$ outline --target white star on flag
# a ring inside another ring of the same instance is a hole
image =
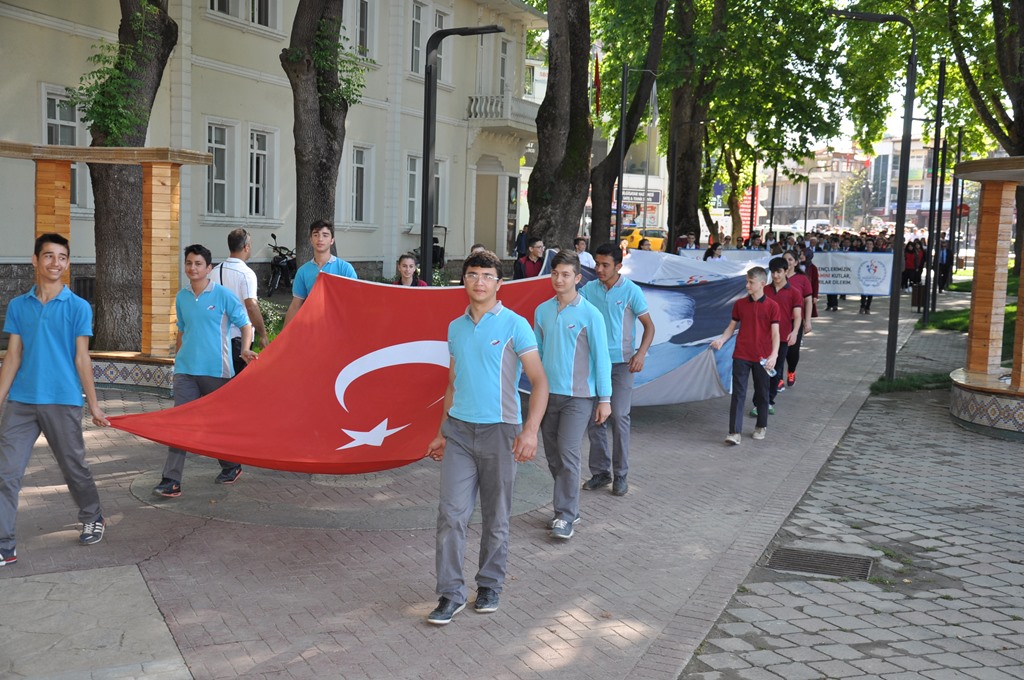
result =
[[[385,438],[404,429],[407,425],[391,429],[388,428],[388,419],[386,419],[372,429],[366,432],[342,429],[345,434],[352,437],[353,441],[335,450],[341,450],[364,445],[380,447]]]

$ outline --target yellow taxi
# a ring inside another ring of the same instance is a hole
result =
[[[627,240],[627,244],[630,249],[639,249],[641,240],[645,238],[651,240],[651,251],[664,251],[668,235],[666,230],[657,228],[631,228],[624,228],[622,232],[622,238]]]

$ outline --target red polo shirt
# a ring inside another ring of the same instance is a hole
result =
[[[732,356],[736,359],[757,362],[772,355],[772,325],[780,323],[780,316],[779,306],[766,295],[755,301],[748,295],[734,302],[731,318],[741,324]]]
[[[803,300],[797,290],[787,283],[782,289],[777,291],[772,284],[767,285],[764,290],[767,297],[775,301],[780,311],[779,329],[780,341],[785,343],[793,328],[793,316],[792,312],[794,308],[803,310]]]

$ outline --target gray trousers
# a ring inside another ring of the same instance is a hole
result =
[[[581,468],[581,449],[583,437],[594,413],[596,398],[573,397],[564,395],[550,394],[541,427],[544,449],[550,471],[554,481],[553,498],[554,517],[572,522],[579,513],[579,504]]]
[[[45,435],[74,501],[79,508],[78,520],[85,524],[101,518],[102,512],[97,488],[85,458],[85,449],[82,431],[82,407],[52,404],[44,405],[26,404],[8,400],[0,425],[0,548],[10,549],[15,547],[15,530],[18,499],[24,474],[35,443],[41,432]]]
[[[632,393],[635,375],[629,371],[629,362],[612,364],[611,378],[612,382],[611,414],[604,424],[598,426],[592,418],[587,428],[590,443],[589,466],[592,475],[611,472],[616,476],[626,476],[628,472],[628,461],[630,430]],[[612,445],[609,447],[608,430],[611,430]]]
[[[229,379],[209,376],[198,376],[175,373],[173,380],[174,405],[178,406],[193,401],[213,392],[227,383]],[[185,463],[186,451],[169,446],[168,455],[163,469],[162,476],[181,483]],[[224,460],[218,460],[223,470],[228,470],[241,466],[237,463]]]
[[[482,519],[478,572],[475,579],[478,587],[486,587],[501,592],[505,576],[509,541],[509,529],[516,464],[512,451],[513,442],[522,426],[502,423],[490,424],[472,424],[449,417],[441,430],[447,441],[441,465],[440,498],[437,523],[436,560],[437,594],[459,603],[467,602],[468,594],[463,573],[467,528],[479,493]]]

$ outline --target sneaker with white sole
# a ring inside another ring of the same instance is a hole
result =
[[[428,615],[427,622],[436,625],[445,625],[451,622],[452,618],[458,613],[465,609],[466,603],[458,603],[446,597],[441,597],[436,608]]]
[[[91,545],[100,542],[103,537],[105,529],[105,519],[101,516],[92,522],[84,523],[82,531],[79,538],[80,544],[85,545]]]
[[[755,440],[764,440],[766,436],[766,427],[755,428],[752,438]]]
[[[17,561],[16,548],[13,547],[9,549],[0,548],[0,566],[4,566],[12,564]]]
[[[738,433],[730,433],[725,439],[725,443],[733,445],[739,445],[741,442],[741,435]]]
[[[567,540],[573,536],[574,532],[573,524],[563,519],[556,519],[553,523],[550,534],[552,538]]]
[[[558,520],[558,516],[554,516],[547,524],[547,528],[552,529],[556,521]],[[571,524],[575,525],[579,524],[581,520],[581,517],[578,513]]]

